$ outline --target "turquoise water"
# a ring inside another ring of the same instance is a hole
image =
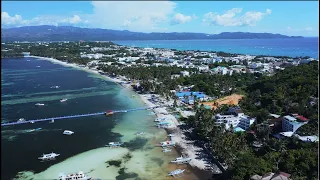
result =
[[[52,123],[45,122],[2,127],[1,132],[2,137],[1,146],[1,179],[11,179],[15,177],[19,179],[55,179],[60,172],[69,173],[74,173],[81,170],[92,177],[104,179],[123,179],[130,177],[145,179],[158,177],[161,179],[165,178],[168,171],[177,168],[168,163],[179,154],[174,150],[169,154],[162,153],[160,148],[154,146],[160,142],[166,140],[166,131],[156,128],[153,121],[155,117],[149,115],[151,111],[138,111],[129,113],[117,114],[110,116],[96,116],[63,120]],[[107,81],[99,75],[90,74],[86,72],[52,63],[48,61],[31,58],[24,58],[20,59],[1,59],[2,84],[1,89],[1,119],[2,123],[16,121],[20,118],[31,119],[99,112],[103,111],[135,108],[145,106],[140,98],[131,98],[135,93],[112,82]],[[38,159],[43,153],[55,152],[61,154],[55,161],[40,163]],[[104,148],[105,144],[116,141],[126,142],[124,148],[114,149]],[[119,160],[123,162],[120,167],[108,166],[107,160]],[[198,179],[187,165],[185,168],[189,169],[186,178]],[[147,133],[145,137],[139,138],[133,134],[139,131],[143,131]],[[65,136],[61,133],[65,130],[70,130],[76,133],[71,136]],[[130,152],[131,159],[125,161],[124,156]],[[46,104],[42,107],[34,106],[38,102]],[[68,98],[66,102],[62,103],[58,100]],[[60,89],[52,89],[51,86],[60,86]],[[125,171],[119,171],[124,167]],[[33,130],[40,127],[40,130]]]
[[[183,50],[190,50],[213,51],[220,51],[232,53],[248,54],[253,55],[261,55],[284,56],[288,56],[292,57],[301,56],[309,56],[314,58],[318,58],[318,38],[298,38],[296,39],[229,39],[207,40],[161,40],[139,41],[115,41],[115,43],[122,45],[129,46],[142,47],[165,48]]]

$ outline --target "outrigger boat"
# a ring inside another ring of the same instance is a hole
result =
[[[24,118],[20,118],[17,122],[25,122],[26,120]]]
[[[82,171],[77,172],[79,173],[65,175],[64,173],[60,173],[59,178],[59,180],[91,180],[91,177],[87,177]]]
[[[69,130],[66,130],[62,133],[65,135],[71,135],[75,133]]]
[[[119,147],[124,143],[118,142],[109,142],[108,145],[104,145],[107,147],[113,148],[114,147]]]
[[[181,156],[175,159],[176,160],[171,161],[171,163],[182,164],[189,163],[192,159],[188,157],[185,157]]]
[[[184,172],[186,170],[182,169],[177,169],[168,173],[169,176],[177,177],[181,177],[181,176]]]
[[[162,147],[175,146],[175,142],[173,141],[164,141],[166,142],[161,142],[160,145]]]
[[[56,89],[60,87],[61,86],[53,86],[49,88],[56,88]]]
[[[60,102],[64,102],[68,100],[69,99],[61,99]]]
[[[43,154],[43,156],[38,158],[38,159],[43,160],[53,160],[58,156],[61,154],[57,154],[52,152],[53,153],[47,154]]]
[[[166,120],[166,118],[157,118],[153,121],[158,122],[160,122]]]

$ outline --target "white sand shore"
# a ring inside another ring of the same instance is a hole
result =
[[[188,141],[183,133],[183,131],[177,126],[181,124],[179,122],[174,115],[168,113],[166,109],[167,108],[158,108],[154,109],[154,113],[155,112],[157,117],[163,117],[167,119],[165,120],[171,124],[167,129],[171,129],[174,133],[174,137],[172,137],[172,140],[175,141],[178,146],[182,148],[182,152],[181,153],[185,156],[192,158],[192,159],[189,164],[194,167],[204,170],[210,167],[217,173],[221,172],[220,171],[219,168],[215,165],[207,164],[205,160],[204,159],[199,157],[199,155],[198,151],[202,150],[201,148],[194,146],[192,141]],[[155,106],[160,104],[151,103],[153,102],[149,101],[152,95],[150,94],[146,94],[144,95],[140,95],[141,98],[147,106],[151,107]],[[195,114],[186,111],[182,113],[186,116],[194,115]],[[165,105],[169,105],[173,103],[170,101],[165,103]],[[165,101],[164,99],[161,100]]]
[[[175,135],[173,139],[176,143],[179,146],[183,149],[181,153],[192,158],[192,160],[190,163],[191,166],[199,168],[204,170],[209,165],[207,164],[206,164],[205,160],[199,157],[198,152],[196,152],[200,149],[191,144],[193,143],[188,141],[187,141],[184,135],[183,136],[183,131],[177,126],[180,125],[180,124],[174,115],[168,113],[168,111],[164,108],[157,108],[153,110],[156,114],[157,117],[165,117],[170,124],[171,125],[167,128],[174,131]],[[31,57],[38,58],[38,59],[51,61],[53,63],[59,64],[65,66],[71,67],[83,70],[91,73],[98,74],[100,73],[96,70],[94,70],[84,67],[80,67],[76,64],[68,63],[52,58],[33,56],[29,56]],[[173,104],[173,100],[168,101],[163,98],[159,97],[159,95],[155,95],[164,103],[153,103],[148,99],[151,99],[152,95],[150,94],[142,94],[144,95],[139,94],[142,101],[149,107],[155,106],[158,105],[168,105]],[[123,82],[125,83],[128,82],[117,78],[112,78],[104,75],[100,75],[107,80],[118,83]],[[219,171],[218,167],[213,167],[214,171]],[[123,87],[129,88],[129,86],[125,86]]]

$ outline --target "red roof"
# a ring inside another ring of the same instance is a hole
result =
[[[302,121],[308,121],[308,119],[300,115],[297,115],[296,118]]]

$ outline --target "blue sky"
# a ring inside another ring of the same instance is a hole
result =
[[[2,7],[2,11],[1,15],[2,21],[1,27],[15,27],[35,25],[57,25],[55,26],[69,25],[81,27],[127,30],[141,32],[198,32],[211,34],[215,34],[223,32],[259,32],[278,33],[288,35],[318,36],[319,28],[319,10],[317,1],[290,1],[279,2],[271,1],[224,1],[202,1],[198,2],[184,1],[112,1],[56,1],[27,1],[23,2],[11,1],[1,1]]]

